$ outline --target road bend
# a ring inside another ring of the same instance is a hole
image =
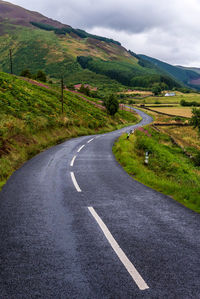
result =
[[[143,112],[138,111],[143,118],[140,124],[107,134],[83,137],[73,139],[51,148],[30,160],[11,176],[0,194],[0,298],[127,298],[200,298],[200,243],[199,230],[200,218],[198,214],[186,208],[171,198],[153,190],[136,181],[128,175],[116,161],[112,153],[113,143],[120,134],[151,122],[151,118]]]

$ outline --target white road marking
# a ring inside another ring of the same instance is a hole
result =
[[[90,212],[97,222],[111,246],[131,276],[139,288],[141,290],[145,290],[150,288],[148,286],[141,276],[134,266],[120,247],[110,232],[107,227],[102,220],[98,215],[94,209],[93,207],[88,207],[88,208]]]
[[[77,191],[78,192],[82,192],[76,180],[75,176],[73,172],[71,172],[71,177],[74,185]]]
[[[88,141],[86,142],[89,143],[95,139],[93,138]]]
[[[70,166],[73,167],[76,157],[77,156],[74,156],[71,162]]]
[[[78,150],[77,152],[80,152],[85,146],[86,145],[82,145]]]

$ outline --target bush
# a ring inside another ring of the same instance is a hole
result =
[[[135,101],[133,100],[129,100],[128,103],[129,105],[134,104],[135,104]]]
[[[108,113],[113,116],[114,115],[116,114],[119,108],[119,103],[115,96],[112,94],[111,94],[108,99],[104,102],[104,104],[106,108]]]
[[[46,82],[47,80],[45,72],[44,72],[40,70],[39,70],[36,75],[36,79],[43,82]]]
[[[199,151],[194,158],[194,162],[195,166],[198,166],[199,168],[200,164],[200,151]]]
[[[160,83],[154,83],[152,89],[152,91],[155,96],[160,94],[162,90],[159,84]]]
[[[20,76],[28,78],[32,78],[32,75],[29,69],[27,69],[23,70],[20,74]]]

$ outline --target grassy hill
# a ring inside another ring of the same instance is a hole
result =
[[[120,126],[124,126],[137,121],[136,116],[129,112],[124,111],[120,111],[113,117],[108,116],[106,112],[83,100],[77,94],[67,91],[64,92],[64,114],[61,113],[61,106],[59,89],[54,87],[53,89],[31,84],[15,76],[12,76],[4,73],[0,73],[0,186],[4,183],[14,170],[18,168],[22,163],[45,148],[58,143],[69,138],[81,135],[95,134],[99,132],[112,131]]]
[[[12,49],[13,55],[13,70],[16,75],[20,75],[21,71],[28,68],[33,74],[40,69],[45,71],[50,78],[59,78],[62,73],[65,78],[65,83],[88,83],[97,87],[112,88],[120,90],[126,86],[133,86],[144,79],[148,84],[148,88],[155,82],[159,82],[164,79],[159,76],[164,73],[152,64],[148,63],[143,59],[139,57],[132,52],[128,51],[117,41],[103,37],[92,35],[80,29],[75,29],[70,26],[61,23],[48,18],[38,13],[29,11],[17,6],[0,0],[0,71],[10,72],[9,57],[9,49]],[[91,58],[89,63],[83,66],[77,58],[78,57]],[[172,80],[172,85],[177,86],[177,83]],[[136,81],[132,80],[136,77],[140,78]]]

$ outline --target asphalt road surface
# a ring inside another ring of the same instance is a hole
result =
[[[67,141],[40,154],[29,161],[11,177],[0,194],[0,298],[56,298],[192,298],[200,298],[200,216],[182,206],[174,200],[151,189],[132,179],[116,161],[112,153],[112,146],[116,138],[124,131],[128,132],[131,128],[126,128],[115,132],[97,136],[91,136],[78,138]],[[151,118],[140,112],[144,119],[140,126],[151,122]]]

